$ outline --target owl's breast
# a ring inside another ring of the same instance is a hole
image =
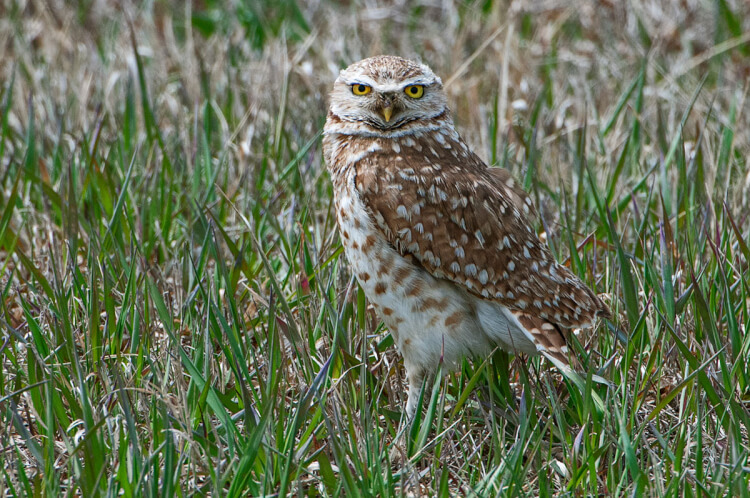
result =
[[[448,281],[434,277],[410,257],[402,255],[390,245],[378,228],[355,186],[355,176],[352,171],[335,189],[336,216],[346,257],[354,274],[368,299],[372,303],[392,335],[397,346],[408,363],[434,369],[442,357],[449,368],[457,367],[462,356],[486,353],[490,347],[488,339],[482,331],[471,296]]]
[[[337,221],[345,253],[354,273],[368,296],[374,292],[375,281],[379,269],[384,272],[386,264],[394,265],[394,257],[399,256],[389,245],[381,233],[375,226],[370,213],[361,200],[354,184],[355,173],[351,169],[345,177],[339,179],[335,186],[334,197]]]

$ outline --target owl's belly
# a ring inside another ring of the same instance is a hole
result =
[[[476,299],[448,281],[435,278],[420,266],[397,252],[384,238],[374,225],[367,210],[352,189],[342,189],[336,200],[337,219],[346,255],[352,270],[368,299],[375,307],[394,338],[408,368],[412,365],[432,371],[437,369],[441,356],[449,369],[459,366],[462,357],[487,354],[494,346],[493,341],[484,331],[477,312]]]

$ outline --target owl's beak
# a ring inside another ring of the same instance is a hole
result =
[[[384,119],[385,117],[386,122],[389,122],[391,118],[393,111],[393,106],[389,105],[382,108],[382,112]]]

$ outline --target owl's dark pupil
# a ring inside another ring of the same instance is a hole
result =
[[[410,91],[412,94],[416,94],[417,93],[417,89],[416,87],[412,87],[411,86]]]
[[[364,92],[365,90],[365,86],[360,84],[359,86],[358,84],[358,91],[360,92]]]

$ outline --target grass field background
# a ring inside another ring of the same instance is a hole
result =
[[[750,496],[750,248],[750,4],[741,0],[596,2],[392,1],[110,1],[4,0],[0,10],[0,496],[370,495],[571,496]],[[543,216],[539,224],[556,256],[602,295],[614,310],[614,320],[574,336],[573,348],[585,367],[579,378],[565,378],[544,360],[496,354],[464,363],[462,369],[426,387],[420,418],[394,443],[406,400],[404,371],[391,340],[346,269],[331,207],[332,192],[319,147],[329,88],[342,66],[380,52],[420,58],[442,76],[460,133],[487,162],[507,168],[525,185]]]

